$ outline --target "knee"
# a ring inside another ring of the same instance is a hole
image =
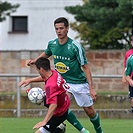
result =
[[[94,118],[94,117],[96,114],[96,112],[93,107],[84,107],[84,111],[85,111],[89,118]]]

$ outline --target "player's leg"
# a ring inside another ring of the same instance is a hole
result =
[[[75,97],[75,101],[76,100],[78,105],[81,107],[83,107],[84,110],[90,119],[90,120],[92,123],[96,132],[97,133],[102,133],[102,129],[100,123],[100,118],[98,114],[94,109],[93,105],[93,101],[90,95],[88,94],[81,94],[77,95],[76,93]]]
[[[77,85],[73,84],[69,84],[71,93],[72,93],[77,103],[81,108],[82,106],[84,110],[90,119],[90,120],[94,126],[94,127],[96,131],[96,133],[102,133],[102,129],[100,125],[100,119],[98,113],[95,112],[93,105],[93,101],[91,96],[90,95],[88,90],[89,90],[88,86],[89,88],[88,84],[79,84]]]
[[[66,124],[62,123],[55,129],[59,131],[59,133],[65,133],[66,129]]]
[[[81,132],[79,133],[88,133],[90,132],[86,130],[77,119],[76,117],[70,109],[69,108],[67,119],[67,121],[71,124],[79,131]]]
[[[67,119],[68,111],[66,111],[62,116],[58,116],[58,117],[53,116],[44,127],[46,130],[50,131],[50,133],[62,133],[62,130],[60,128],[56,128]]]
[[[84,110],[90,119],[90,120],[92,123],[96,132],[97,133],[102,133],[102,129],[100,123],[100,118],[98,113],[96,112],[95,111],[93,106],[89,106],[91,107],[83,107]]]
[[[81,132],[79,133],[89,133],[89,131],[84,128],[78,120],[72,111],[69,109],[67,119],[67,121],[71,124],[79,131]],[[72,94],[69,92],[67,92],[67,93],[71,100]]]
[[[133,86],[132,88],[129,84],[129,97],[131,100],[131,111],[133,114]]]
[[[43,127],[41,127],[34,133],[51,133]]]
[[[131,111],[133,114],[133,98],[131,98]]]
[[[58,130],[58,133],[65,133],[66,129],[66,124],[62,123],[56,128],[56,133]],[[46,97],[44,97],[44,106],[48,108],[49,106],[50,105],[46,104]]]
[[[41,127],[34,133],[52,133],[43,127]],[[61,126],[60,128],[59,128],[57,127],[54,132],[55,133],[64,133],[66,131],[62,130]],[[62,123],[61,122],[61,124],[62,124]],[[64,129],[64,128],[63,127],[63,129]]]

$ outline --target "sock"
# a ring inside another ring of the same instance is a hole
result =
[[[76,117],[70,109],[69,109],[67,118],[68,122],[72,124],[77,130],[81,131],[83,128],[83,127],[77,119]]]
[[[94,127],[96,131],[96,133],[102,133],[102,129],[100,125],[100,118],[97,112],[95,116],[93,117],[95,118],[90,119],[90,120],[94,126]]]
[[[131,106],[131,113],[133,113],[133,106]]]

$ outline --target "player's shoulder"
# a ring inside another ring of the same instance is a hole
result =
[[[133,58],[133,54],[132,54],[127,58],[130,59],[132,60]]]
[[[72,43],[73,45],[79,47],[77,46],[81,46],[81,45],[78,41],[74,40],[72,40]]]
[[[126,51],[125,55],[129,55],[133,54],[133,49],[128,49],[130,50]]]
[[[52,69],[52,73],[53,73],[50,79],[52,81],[50,82],[56,83],[58,76],[58,72],[57,71]]]
[[[56,70],[52,69],[51,72],[52,70],[53,76],[58,76],[58,72]]]
[[[57,43],[57,38],[55,39],[53,39],[48,42],[48,45],[55,44]]]
[[[71,42],[71,47],[74,49],[82,49],[82,45],[77,41],[70,38],[69,37],[69,42]]]
[[[52,70],[53,73],[52,77],[53,75],[52,82],[53,80],[53,84],[55,87],[59,87],[60,85],[61,83],[62,85],[62,80],[64,83],[64,80],[62,76],[55,70]]]
[[[129,63],[133,62],[133,54],[131,54],[127,59],[127,64],[131,64]]]

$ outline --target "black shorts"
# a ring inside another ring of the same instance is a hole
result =
[[[129,98],[133,98],[133,87],[129,85]]]
[[[129,85],[129,98],[133,98],[133,87]],[[133,81],[133,77],[132,75],[132,79]]]
[[[67,119],[68,111],[68,109],[62,116],[58,116],[58,117],[53,116],[44,127],[44,128],[52,133],[59,133],[56,131],[56,127],[60,125],[62,123]]]

